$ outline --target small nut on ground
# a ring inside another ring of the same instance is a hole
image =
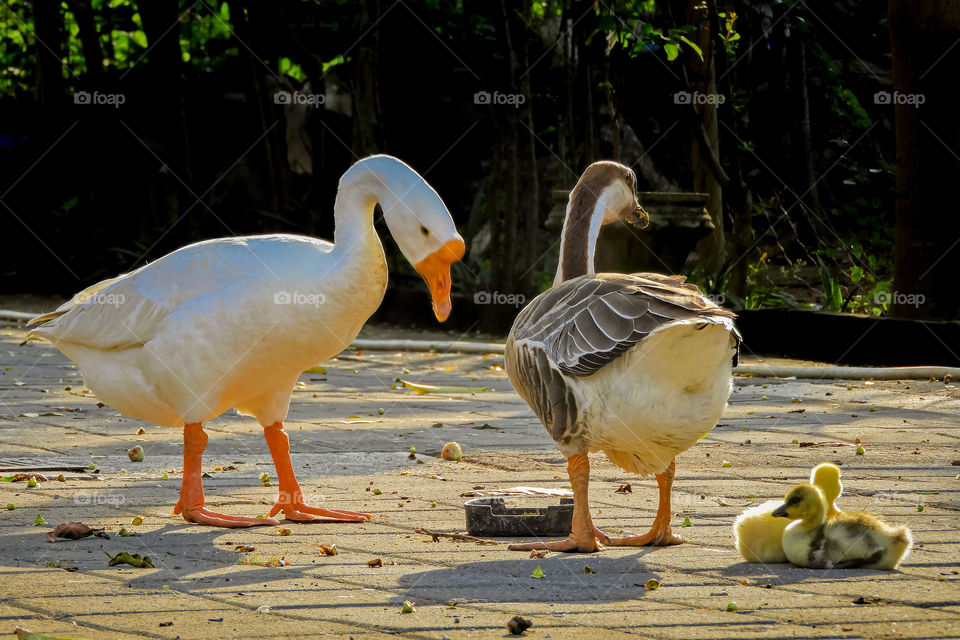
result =
[[[509,620],[506,626],[511,635],[521,635],[534,624],[531,621],[520,616],[515,616]]]
[[[456,461],[460,461],[462,458],[462,449],[458,442],[449,442],[444,445],[441,451],[441,458],[445,460]]]

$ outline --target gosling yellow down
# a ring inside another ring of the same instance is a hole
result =
[[[818,569],[862,568],[888,570],[894,569],[909,552],[912,545],[912,534],[906,526],[890,526],[877,515],[864,511],[837,513],[833,518],[827,519],[828,502],[821,489],[811,484],[800,484],[788,493],[783,504],[772,512],[773,516],[792,520],[783,533],[782,546],[787,559],[796,566]]]
[[[749,508],[739,515],[733,524],[736,546],[742,557],[749,563],[786,563],[787,559],[781,543],[783,533],[789,523],[786,519],[772,516],[772,512],[783,503],[779,500],[773,500]],[[810,483],[820,488],[827,501],[827,518],[833,518],[839,511],[835,503],[842,493],[841,474],[840,469],[837,465],[827,462],[818,465],[811,471]]]

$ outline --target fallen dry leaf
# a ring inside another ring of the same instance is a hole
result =
[[[290,565],[283,558],[273,557],[267,560],[262,560],[255,556],[251,558],[242,558],[239,564],[244,565],[249,565],[265,567],[281,567]]]
[[[107,566],[115,566],[119,564],[127,564],[136,568],[155,568],[153,564],[150,556],[144,556],[142,557],[138,554],[131,554],[128,552],[121,552],[112,557],[101,545],[100,550],[110,559]]]
[[[377,558],[370,560],[367,562],[367,566],[372,568],[381,567],[383,566],[383,562],[381,558]]]
[[[18,626],[14,632],[18,639],[19,640],[83,640],[79,638],[68,638],[60,636],[51,636],[40,633],[32,632]]]
[[[531,550],[529,557],[532,558],[542,558],[546,557],[549,551],[545,549],[540,550]]]
[[[335,544],[330,545],[323,543],[317,542],[316,545],[320,550],[323,555],[330,556],[335,556],[339,554]]]
[[[405,387],[421,395],[429,393],[480,393],[488,391],[488,387],[471,387],[444,385],[435,385],[419,384],[404,380],[399,380]]]
[[[416,532],[431,536],[433,542],[439,542],[440,538],[445,538],[457,541],[474,542],[480,545],[495,545],[500,543],[494,540],[478,538],[473,536],[455,533],[437,532],[422,528],[417,528]]]
[[[620,486],[616,489],[616,493],[626,494],[627,493],[632,493],[632,483],[627,483]]]
[[[81,522],[70,522],[58,525],[56,528],[46,534],[46,536],[49,542],[55,542],[57,538],[62,538],[75,540],[87,537],[91,535],[105,539],[110,539],[103,528],[98,529],[94,529]]]
[[[36,482],[45,482],[49,480],[45,475],[38,473],[17,473],[12,476],[3,477],[1,481],[8,482],[16,482],[33,480]]]

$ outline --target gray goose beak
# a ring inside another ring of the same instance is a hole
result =
[[[649,215],[638,202],[636,208],[636,209],[626,214],[623,218],[625,222],[641,229],[646,228],[649,224]]]

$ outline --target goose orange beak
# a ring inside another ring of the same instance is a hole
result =
[[[422,277],[430,290],[432,296],[434,313],[439,322],[443,322],[448,318],[452,309],[452,304],[450,298],[451,285],[450,268],[452,264],[462,259],[465,253],[465,243],[458,237],[448,241],[438,250],[430,254],[426,258],[414,265],[416,270]]]

